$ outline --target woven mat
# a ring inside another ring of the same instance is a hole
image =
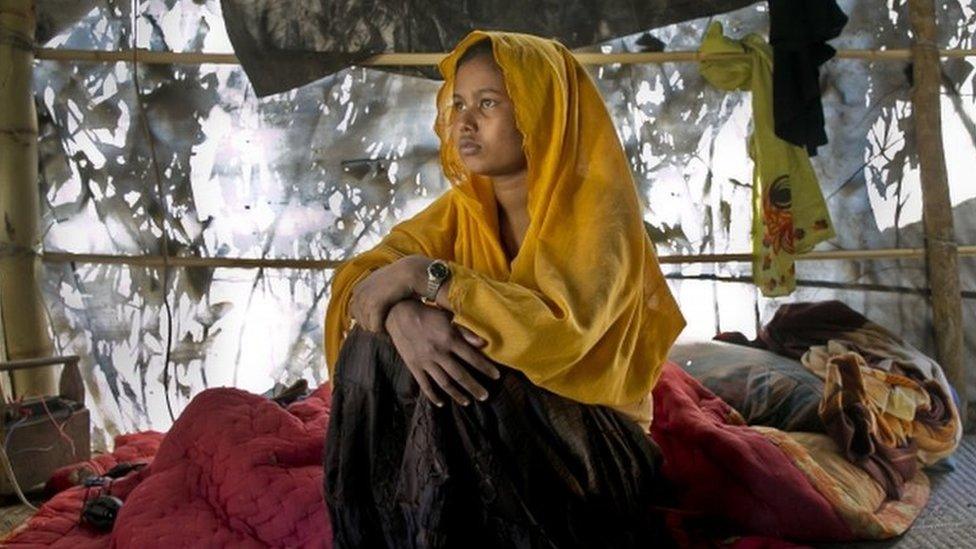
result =
[[[955,469],[948,472],[929,472],[932,489],[930,500],[909,530],[900,537],[889,540],[840,545],[831,544],[817,545],[822,549],[838,547],[869,549],[894,547],[899,549],[920,548],[976,548],[976,435],[965,435],[953,456]]]
[[[33,510],[24,504],[10,506],[0,507],[0,537],[2,537],[19,525],[24,522],[33,515]]]

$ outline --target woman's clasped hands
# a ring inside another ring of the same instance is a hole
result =
[[[359,283],[353,290],[350,302],[351,316],[368,331],[388,334],[423,394],[438,406],[443,406],[443,400],[434,389],[435,384],[458,403],[464,405],[469,404],[469,395],[479,400],[488,399],[488,392],[472,374],[476,370],[493,379],[499,379],[500,373],[494,363],[480,351],[486,341],[466,328],[452,323],[453,314],[447,310],[425,305],[416,299],[414,288],[430,260],[421,256],[409,256],[374,271]]]

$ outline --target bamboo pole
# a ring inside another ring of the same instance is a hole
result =
[[[239,59],[232,53],[218,53],[151,51],[145,49],[112,51],[106,50],[86,50],[51,48],[40,48],[35,51],[37,60],[97,62],[129,62],[134,61],[146,64],[185,64],[189,65],[208,64],[239,65]],[[749,54],[702,54],[696,51],[666,51],[662,52],[621,53],[575,52],[574,56],[583,64],[625,64],[683,62],[699,62],[703,60],[747,58]],[[446,53],[382,53],[360,62],[355,66],[426,66],[435,65],[445,57]],[[909,61],[912,57],[912,51],[908,49],[870,50],[837,50],[834,58],[849,59],[860,59],[868,61]],[[949,49],[939,51],[939,55],[949,58],[976,57],[976,49]]]
[[[29,369],[58,364],[72,364],[76,365],[80,361],[80,357],[76,355],[68,355],[70,356],[58,357],[38,358],[9,361],[0,361],[0,371],[14,371],[24,369]]]
[[[261,268],[315,270],[333,269],[342,264],[339,260],[285,259],[262,258],[196,257],[177,256],[169,258],[168,265],[172,267],[211,268]],[[925,248],[896,248],[892,249],[842,250],[813,251],[796,257],[797,261],[865,260],[902,259],[921,259],[925,257]],[[146,255],[134,256],[99,254],[82,254],[59,252],[44,252],[41,259],[47,263],[113,264],[155,268],[164,267],[164,257],[157,255]],[[723,263],[752,262],[751,253],[730,253],[725,254],[669,255],[658,256],[659,264]],[[976,246],[960,246],[957,250],[960,256],[976,256]]]
[[[337,268],[342,261],[334,260],[250,258],[215,257],[197,257],[175,256],[169,258],[168,263],[162,255],[146,255],[134,256],[99,254],[79,254],[59,252],[44,252],[42,258],[45,263],[57,263],[111,264],[153,268],[161,268],[167,265],[171,267],[208,268],[263,268],[286,269],[323,270]]]
[[[931,288],[919,288],[908,286],[895,286],[871,283],[812,280],[799,278],[795,280],[797,287],[823,288],[850,291],[864,291],[931,296]],[[754,285],[754,278],[750,276],[733,275],[699,274],[665,273],[665,278],[672,280],[680,280],[724,282]],[[961,291],[962,299],[971,299],[976,300],[976,291]]]
[[[39,259],[34,250],[40,248],[38,174],[38,134],[32,83],[33,47],[36,20],[34,0],[0,0],[0,217],[4,221],[0,233],[0,307],[7,358],[11,360],[51,356],[52,344],[45,320],[44,309],[38,289]],[[15,396],[57,394],[56,365],[28,371],[11,372]]]
[[[925,248],[891,248],[885,249],[829,250],[807,252],[795,257],[795,261],[854,260],[912,259],[919,259],[925,256]],[[744,252],[742,253],[683,255],[659,256],[658,259],[661,264],[718,263],[752,262],[754,256],[750,253]],[[971,255],[976,256],[976,246],[965,246],[959,248],[960,255]]]
[[[963,341],[961,299],[957,250],[943,145],[940,103],[941,67],[936,41],[937,37],[934,0],[909,0],[909,17],[914,39],[912,47],[913,63],[913,82],[912,97],[915,140],[920,165],[927,272],[932,293],[931,298],[937,359],[945,370],[948,378],[960,394],[960,414],[964,424],[968,425],[967,408],[968,402],[966,381],[963,366]]]

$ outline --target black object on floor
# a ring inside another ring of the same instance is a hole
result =
[[[271,400],[283,407],[287,407],[289,404],[307,397],[310,392],[306,379],[299,379],[286,388],[281,384],[277,383],[269,390],[261,395]]]

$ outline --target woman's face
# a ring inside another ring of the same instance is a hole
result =
[[[507,93],[502,72],[490,55],[476,55],[462,64],[456,71],[453,100],[453,116],[450,130],[455,147],[468,170],[475,174],[491,177],[509,175],[525,170],[526,159],[522,149],[523,137],[516,126],[513,104]]]

